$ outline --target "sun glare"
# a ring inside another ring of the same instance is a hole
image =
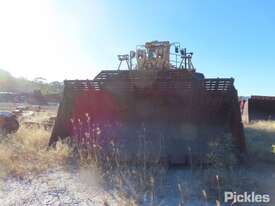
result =
[[[87,57],[80,49],[78,37],[79,26],[76,18],[64,17],[58,13],[53,1],[39,1],[35,0],[21,1],[13,1],[0,1],[0,61],[0,68],[7,70],[16,76],[21,76],[32,79],[38,76],[42,76],[50,80],[62,80],[66,78],[76,78],[75,74],[77,69],[82,69],[87,70],[92,67],[91,59]]]

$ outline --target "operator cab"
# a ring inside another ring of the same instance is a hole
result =
[[[135,69],[136,70],[156,70],[158,71],[174,69],[185,69],[191,71],[196,71],[192,63],[192,58],[193,52],[187,52],[185,48],[181,48],[180,43],[171,43],[168,41],[152,41],[146,43],[142,45],[137,46],[136,51],[131,51],[130,54],[118,55],[118,58],[120,62],[118,69],[119,70],[123,61],[126,61],[129,70]]]

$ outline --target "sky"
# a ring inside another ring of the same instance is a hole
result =
[[[275,95],[275,1],[269,0],[264,1],[248,0],[178,0],[170,1],[142,0],[136,1],[120,0],[5,0],[0,0],[0,68],[8,71],[14,76],[32,79],[36,77],[44,77],[49,81],[69,79],[91,79],[103,69],[116,69],[118,65],[117,54],[124,54],[147,41],[158,40],[168,40],[172,42],[179,42],[190,50],[194,52],[193,63],[198,72],[204,73],[205,77],[233,77],[239,95]]]

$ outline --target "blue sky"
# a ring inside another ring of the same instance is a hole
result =
[[[270,0],[263,1],[233,0],[229,1],[207,0],[150,1],[142,0],[137,1],[83,0],[76,1],[70,0],[49,1],[27,0],[23,2],[10,0],[12,1],[0,2],[0,45],[0,68],[6,69],[16,76],[23,76],[31,79],[37,76],[42,76],[50,80],[93,78],[101,69],[115,69],[118,64],[116,55],[120,53],[126,53],[137,45],[152,40],[167,40],[180,42],[190,50],[194,52],[193,62],[198,72],[204,73],[206,77],[234,77],[236,86],[240,95],[258,94],[263,95],[275,95],[275,2]]]

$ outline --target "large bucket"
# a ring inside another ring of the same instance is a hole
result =
[[[124,161],[166,161],[172,164],[185,163],[192,157],[201,160],[211,151],[211,146],[217,142],[222,144],[225,138],[229,136],[236,148],[236,152],[245,152],[245,143],[237,92],[233,85],[233,79],[205,79],[202,74],[186,70],[148,71],[133,71],[103,71],[93,80],[73,80],[65,81],[63,99],[60,105],[56,121],[49,144],[53,144],[60,138],[71,137],[80,147],[92,148],[95,143],[100,145],[105,154],[111,154],[113,144],[119,149],[119,158]]]
[[[275,120],[275,97],[269,96],[250,96],[252,97],[248,100],[247,107],[248,113],[247,111],[248,118],[248,122],[255,121],[260,121]]]

